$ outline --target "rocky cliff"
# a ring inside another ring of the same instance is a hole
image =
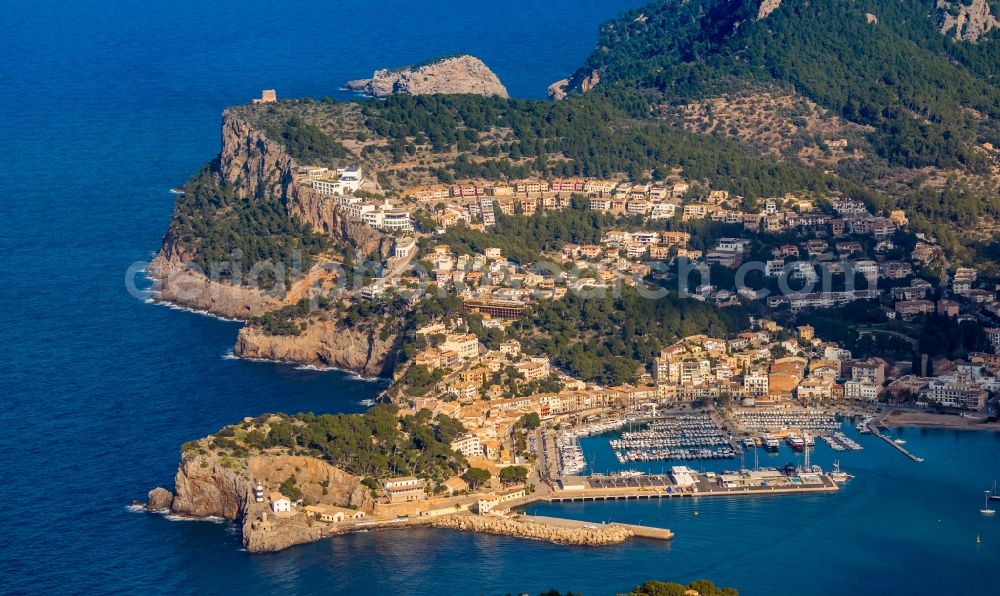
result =
[[[224,318],[244,320],[284,306],[284,301],[277,296],[269,295],[254,288],[212,281],[200,270],[191,267],[189,260],[182,256],[183,249],[178,249],[173,243],[165,242],[164,247],[149,265],[148,270],[155,280],[153,288],[156,292],[155,300],[209,313]]]
[[[957,41],[965,41],[975,43],[982,37],[991,31],[1000,27],[1000,21],[991,12],[990,6],[986,0],[970,0],[967,5],[965,0],[937,0],[936,5],[939,17],[940,29],[943,34],[950,35]]]
[[[370,79],[353,80],[346,83],[344,87],[377,97],[384,97],[395,94],[423,95],[428,94],[473,94],[489,96],[509,97],[508,92],[496,75],[479,59],[467,54],[435,61],[422,65],[397,69],[385,69],[377,70]]]
[[[382,338],[383,325],[344,328],[327,321],[311,321],[309,327],[299,336],[271,335],[256,327],[248,326],[240,330],[233,353],[241,357],[293,362],[354,371],[366,376],[386,376],[390,374],[395,364],[398,334],[390,333],[388,337]]]
[[[329,236],[343,246],[344,250],[352,250],[354,259],[359,262],[369,259],[381,262],[391,254],[394,241],[392,237],[361,222],[351,219],[327,197],[321,195],[310,188],[296,184],[287,189],[285,204],[289,215],[311,226],[315,232]]]
[[[303,516],[283,518],[269,515],[266,503],[255,503],[252,491],[259,481],[269,493],[294,474],[298,487],[309,502],[351,507],[370,513],[374,507],[370,492],[360,483],[361,479],[315,458],[283,454],[259,455],[243,458],[221,455],[208,450],[208,441],[200,441],[197,448],[190,449],[182,457],[175,479],[175,493],[159,488],[150,491],[146,509],[159,511],[168,508],[171,513],[192,517],[220,517],[241,523],[244,547],[251,552],[268,552],[319,539],[322,531]]]

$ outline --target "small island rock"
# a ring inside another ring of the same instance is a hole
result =
[[[150,511],[166,511],[170,509],[172,505],[174,497],[173,492],[161,487],[156,487],[148,492],[147,501],[144,507]]]
[[[345,84],[346,88],[377,97],[385,97],[396,94],[424,95],[429,94],[473,94],[487,96],[509,97],[508,92],[499,79],[480,59],[467,55],[461,55],[433,61],[421,65],[392,69],[382,69],[375,71],[372,78],[349,81]]]

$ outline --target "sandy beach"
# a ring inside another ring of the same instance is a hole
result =
[[[901,426],[967,430],[980,430],[1000,432],[1000,422],[984,423],[957,415],[939,414],[928,412],[916,412],[894,411],[884,419],[885,426]]]

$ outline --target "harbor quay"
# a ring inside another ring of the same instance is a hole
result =
[[[838,481],[842,482],[848,479],[847,475],[837,471],[827,474],[805,470],[783,471],[768,469],[721,473],[698,473],[684,466],[675,466],[669,475],[630,475],[575,477],[560,478],[560,488],[545,495],[539,499],[549,502],[580,502],[606,500],[631,500],[694,497],[725,496],[746,496],[835,492],[839,490]]]

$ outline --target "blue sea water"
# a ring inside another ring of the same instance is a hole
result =
[[[342,82],[380,68],[463,51],[482,57],[517,97],[543,97],[547,84],[570,73],[590,52],[598,24],[638,0],[462,1],[221,2],[0,0],[0,275],[0,499],[6,510],[0,525],[0,593],[478,593],[535,592],[552,587],[606,595],[652,577],[687,581],[703,576],[742,588],[744,593],[836,593],[880,588],[885,594],[976,591],[1000,581],[1000,531],[996,521],[978,517],[980,489],[1000,472],[998,435],[906,430],[907,439],[928,462],[913,465],[884,444],[870,443],[866,452],[841,456],[857,479],[842,494],[820,497],[547,506],[533,510],[597,520],[627,520],[670,527],[678,536],[672,544],[639,541],[604,549],[568,548],[514,539],[429,530],[359,534],[262,556],[242,553],[236,528],[224,523],[184,522],[127,511],[126,505],[155,485],[171,486],[180,444],[235,420],[269,411],[358,411],[381,387],[346,375],[226,358],[238,327],[231,323],[144,303],[126,292],[125,271],[157,249],[172,209],[171,188],[216,154],[221,110],[274,86],[281,96],[349,96],[337,90]],[[588,442],[588,451],[600,454],[601,444]]]

